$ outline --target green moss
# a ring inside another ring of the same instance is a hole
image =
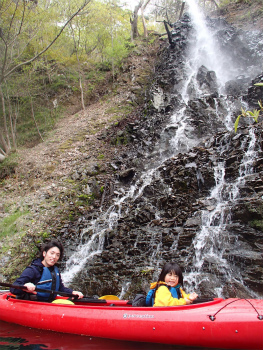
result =
[[[61,143],[60,150],[63,151],[64,151],[71,148],[73,141],[72,139],[68,139],[67,141],[62,144]]]
[[[121,118],[126,116],[132,111],[133,107],[133,105],[131,103],[124,101],[123,104],[116,106],[111,107],[106,110],[105,113],[108,114],[114,114],[117,116],[115,117]]]
[[[17,220],[21,217],[29,213],[30,212],[26,211],[22,212],[18,211],[6,217],[0,221],[0,238],[7,237],[5,236],[10,236],[14,235],[17,231],[17,226],[16,228],[17,222]]]
[[[15,170],[17,166],[18,156],[16,153],[11,153],[4,161],[0,163],[0,180],[2,180],[11,175],[15,174]]]
[[[128,134],[125,131],[123,132],[120,131],[117,135],[117,136],[112,138],[111,141],[112,144],[116,146],[120,145],[124,145],[128,144],[130,139]]]
[[[71,211],[69,214],[69,221],[73,222],[75,219],[75,212]]]
[[[41,234],[42,236],[43,241],[49,238],[50,234],[49,232],[44,232]]]
[[[145,269],[147,270],[142,270],[141,273],[143,276],[150,275],[152,275],[154,270],[155,269]]]
[[[250,221],[249,224],[252,228],[254,228],[263,232],[263,220],[252,220],[254,221]]]
[[[79,199],[84,200],[88,200],[89,198],[89,196],[85,194],[82,194],[78,196]]]
[[[37,256],[38,250],[37,246],[34,244],[29,244],[23,245],[27,237],[22,237],[24,238],[17,239],[12,242],[12,247],[5,246],[5,250],[12,254],[10,254],[10,262],[2,269],[0,271],[3,275],[12,277],[12,280],[15,280],[27,266],[31,263],[32,259],[33,259]],[[24,257],[21,260],[21,254]],[[3,251],[1,248],[1,254]]]
[[[67,179],[64,179],[64,181],[71,184],[75,184],[75,180],[69,178],[65,178]]]

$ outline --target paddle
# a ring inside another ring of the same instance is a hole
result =
[[[58,294],[62,296],[66,296],[74,298],[78,298],[78,296],[71,293],[61,292],[55,292],[57,291],[43,289],[36,287],[35,291],[38,292],[46,293],[51,294]],[[16,285],[14,285],[8,283],[0,282],[0,285],[5,287],[18,289],[30,293],[34,293],[30,291],[24,286]]]
[[[101,297],[100,299],[96,299],[91,297],[86,297],[79,299],[78,300],[78,296],[71,293],[62,292],[43,289],[36,287],[35,291],[37,292],[41,292],[45,293],[52,294],[52,295],[57,294],[61,296],[64,296],[72,298],[75,301],[73,302],[80,301],[78,302],[97,303],[104,303],[108,302],[104,299],[111,299],[108,297],[112,297],[110,295]],[[29,291],[28,290],[26,287],[18,285],[15,285],[3,282],[0,282],[0,286],[22,290],[28,293],[33,293]],[[113,296],[115,297],[115,300],[119,299],[117,296]]]
[[[199,297],[193,301],[193,304],[197,304],[207,302],[213,301],[215,299],[208,297]]]

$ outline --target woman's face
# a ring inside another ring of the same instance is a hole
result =
[[[55,265],[59,259],[60,257],[60,249],[57,247],[51,247],[46,253],[44,250],[43,254],[43,258],[42,263],[45,267],[50,267]]]
[[[175,273],[171,271],[172,272],[170,272],[165,275],[165,279],[164,282],[169,286],[174,287],[178,284],[179,280],[179,278]]]

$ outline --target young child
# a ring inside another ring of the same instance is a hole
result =
[[[146,306],[165,306],[186,305],[191,304],[198,296],[196,293],[186,294],[181,287],[183,287],[183,277],[182,272],[180,268],[177,264],[173,263],[166,263],[163,267],[157,282],[151,283],[150,290],[146,298]]]

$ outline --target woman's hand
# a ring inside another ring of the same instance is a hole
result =
[[[30,282],[27,283],[23,285],[27,288],[28,291],[34,293],[32,294],[37,294],[35,291],[36,286],[32,283]]]
[[[72,293],[73,295],[77,295],[79,299],[82,298],[83,298],[83,294],[81,292],[77,291],[73,291]]]

